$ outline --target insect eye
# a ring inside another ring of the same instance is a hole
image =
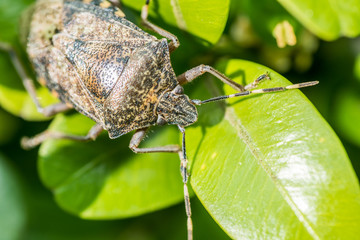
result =
[[[184,90],[182,86],[178,85],[177,85],[173,91],[174,93],[180,95],[178,94],[183,94],[184,92]]]

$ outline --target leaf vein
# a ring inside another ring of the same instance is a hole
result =
[[[316,239],[320,240],[320,238],[315,231],[301,211],[296,205],[291,198],[286,190],[279,181],[272,173],[270,169],[264,164],[262,153],[257,148],[255,144],[251,138],[250,135],[242,124],[240,119],[236,115],[233,108],[227,108],[225,115],[225,119],[235,128],[236,128],[239,138],[245,143],[249,150],[258,161],[259,164],[274,183],[274,184],[278,190],[299,220],[302,223],[309,233],[312,236]]]

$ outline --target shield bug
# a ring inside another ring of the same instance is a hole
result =
[[[25,148],[32,148],[49,138],[70,139],[80,141],[95,140],[103,130],[107,130],[110,138],[116,138],[134,130],[136,130],[128,146],[136,153],[169,152],[179,154],[181,165],[180,169],[184,186],[184,196],[187,219],[188,239],[192,239],[192,226],[190,202],[187,184],[188,180],[187,161],[185,142],[185,128],[197,121],[198,115],[196,106],[233,97],[282,91],[315,85],[316,81],[280,87],[253,90],[261,80],[269,79],[268,74],[261,75],[251,84],[243,86],[233,81],[210,66],[202,65],[193,68],[178,76],[175,75],[170,62],[170,54],[180,46],[176,36],[153,24],[147,20],[149,0],[142,9],[141,16],[144,26],[164,37],[159,39],[142,30],[126,19],[120,9],[105,1],[40,0],[36,3],[30,23],[30,29],[27,41],[27,53],[37,75],[37,79],[62,101],[60,103],[43,108],[38,101],[32,80],[27,76],[14,52],[10,47],[1,46],[11,52],[12,60],[23,80],[24,85],[37,107],[38,111],[48,116],[73,108],[96,122],[94,126],[85,137],[46,131],[31,138],[24,138],[21,145]],[[209,73],[239,92],[231,95],[220,96],[205,100],[191,100],[184,92],[182,85],[190,82],[204,73]],[[139,148],[149,126],[165,124],[176,125],[182,134],[182,147],[173,145],[148,148]]]

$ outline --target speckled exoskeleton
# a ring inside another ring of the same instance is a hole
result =
[[[318,82],[311,82],[276,88],[251,90],[256,87],[260,80],[268,78],[266,74],[261,76],[251,84],[243,86],[233,81],[211,67],[204,65],[197,66],[178,76],[173,71],[170,60],[170,53],[180,46],[178,39],[170,33],[153,24],[147,20],[149,0],[144,6],[141,15],[143,25],[166,38],[158,39],[126,20],[122,11],[107,1],[75,0],[40,0],[36,3],[30,23],[30,29],[27,41],[27,53],[36,72],[38,81],[45,86],[62,102],[43,108],[38,101],[32,80],[27,76],[13,50],[9,46],[1,45],[3,49],[10,51],[13,62],[23,80],[25,87],[36,104],[38,111],[48,116],[73,108],[96,122],[94,126],[86,136],[76,136],[55,132],[46,131],[32,138],[24,138],[22,144],[24,148],[31,148],[50,138],[63,138],[81,141],[95,140],[102,130],[107,130],[110,138],[116,138],[136,129],[129,146],[136,153],[167,152],[179,153],[181,161],[181,172],[183,180],[188,231],[188,239],[192,239],[192,227],[190,203],[187,185],[188,179],[185,143],[185,127],[197,121],[198,116],[196,105],[228,98],[258,93],[280,91],[314,85]],[[182,86],[206,72],[210,73],[239,92],[235,94],[217,97],[206,100],[191,100],[184,94]],[[149,148],[138,148],[149,126],[171,124],[177,125],[182,134],[182,147],[172,145]]]

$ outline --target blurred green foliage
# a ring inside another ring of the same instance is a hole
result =
[[[360,80],[359,68],[360,40],[340,36],[356,36],[360,25],[358,8],[360,4],[357,0],[336,1],[338,8],[324,0],[317,5],[298,5],[299,1],[279,1],[282,5],[266,0],[257,1],[243,0],[235,0],[231,1],[229,14],[226,5],[228,1],[211,1],[207,6],[199,5],[200,13],[208,15],[205,22],[200,17],[198,22],[191,21],[191,16],[197,16],[195,5],[187,5],[189,1],[179,1],[187,27],[187,31],[179,30],[179,25],[167,5],[163,8],[160,0],[152,0],[150,19],[159,25],[179,36],[182,46],[173,54],[172,63],[177,74],[201,63],[215,65],[221,58],[232,59],[247,59],[267,66],[281,73],[293,83],[314,80],[320,80],[319,86],[302,90],[340,137],[358,176],[360,172],[360,136],[359,131],[360,113]],[[0,68],[1,72],[0,89],[0,134],[0,151],[4,156],[0,156],[0,197],[1,201],[0,208],[0,229],[6,228],[6,239],[170,239],[184,239],[186,229],[184,212],[182,204],[142,216],[124,220],[98,221],[82,220],[63,211],[54,201],[52,196],[39,180],[39,173],[36,167],[37,150],[26,152],[20,148],[19,141],[22,136],[31,136],[47,128],[49,122],[29,122],[22,119],[39,120],[38,116],[20,81],[15,72],[6,53],[0,51]],[[64,159],[70,153],[82,157],[82,144],[71,145],[69,149],[64,142],[58,143],[63,154],[51,151],[51,144],[42,147],[39,168],[42,180],[47,186],[54,190],[56,201],[68,211],[75,213],[78,207],[77,203],[67,200],[69,194],[75,195],[87,189],[73,181],[59,192],[56,171],[71,169],[71,158],[66,166],[56,165],[58,159],[48,158],[52,154]],[[20,52],[24,52],[18,41],[18,24],[20,13],[33,1],[29,0],[2,0],[0,4],[0,41],[10,42]],[[227,239],[227,236],[212,219],[198,200],[194,197],[192,201],[194,221],[195,239]],[[291,47],[278,48],[272,31],[278,22],[288,20],[294,28],[297,44]],[[172,194],[175,200],[153,207],[152,211],[181,201],[180,177],[177,171],[177,159],[173,157],[169,171],[175,171],[179,184],[167,194]],[[138,23],[139,9],[143,3],[139,1],[124,1],[124,11],[131,20]],[[96,146],[103,149],[120,146],[111,156],[127,146],[129,135],[110,144],[102,135],[103,146]],[[85,179],[96,191],[97,180],[116,183],[116,179],[102,179],[101,171],[93,174],[93,178]],[[184,89],[190,93],[202,87],[201,83],[194,83]],[[44,89],[38,89],[46,102],[55,101],[49,97]],[[140,157],[136,157],[127,151],[124,155],[130,156],[128,161],[142,161]],[[309,12],[303,11],[304,6],[313,9],[313,18],[305,18]],[[208,111],[215,111],[214,115],[221,115],[221,108],[212,107]],[[221,120],[204,115],[203,121],[210,119],[216,123]],[[64,207],[64,202],[72,202],[74,208]],[[155,140],[150,139],[150,145],[156,142],[157,135],[152,134]],[[343,16],[347,16],[344,24],[339,23]],[[151,193],[147,186],[143,186],[145,192]],[[57,122],[66,121],[59,115]],[[52,122],[52,127],[64,127]],[[68,115],[70,120],[74,117],[76,122],[77,116]],[[53,172],[42,171],[51,167]],[[172,141],[177,141],[177,137],[171,136]],[[332,39],[331,43],[320,39]],[[172,129],[164,129],[171,135]],[[106,198],[106,192],[103,192],[101,198]],[[166,188],[166,184],[161,183],[161,187]],[[340,18],[333,17],[336,13]]]

